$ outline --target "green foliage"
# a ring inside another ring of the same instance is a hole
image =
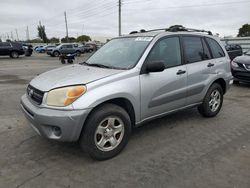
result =
[[[80,35],[82,36],[77,37],[76,41],[79,42],[86,42],[91,41],[91,40],[90,36],[84,35]]]
[[[245,37],[250,36],[250,24],[246,24],[242,25],[242,26],[239,30],[239,32],[237,36],[240,37]]]
[[[76,39],[77,38],[72,37],[68,37],[68,42],[66,37],[65,37],[61,39],[62,44],[63,43],[68,43],[66,42],[72,43],[73,42],[77,42]]]
[[[32,39],[25,42],[32,43],[43,43],[43,41],[39,38],[35,38],[37,39]]]
[[[49,39],[49,42],[52,43],[59,43],[60,42],[59,38],[53,37]]]
[[[48,41],[48,40],[45,30],[45,26],[43,25],[38,25],[37,27],[38,33],[38,37],[40,37],[43,41],[45,43],[49,42]]]

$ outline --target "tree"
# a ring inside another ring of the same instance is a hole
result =
[[[40,37],[43,41],[45,43],[49,42],[48,41],[48,40],[45,30],[45,26],[40,24],[40,25],[37,26],[38,33],[38,37]]]
[[[77,37],[76,41],[79,42],[86,42],[91,41],[91,38],[89,36],[85,35],[80,35],[82,36]]]
[[[59,38],[53,37],[49,39],[50,43],[59,43],[59,41],[60,43]]]
[[[242,26],[239,30],[239,32],[237,36],[240,37],[245,37],[250,36],[250,24],[246,24],[242,25]]]
[[[67,42],[67,37],[65,37],[61,39],[62,44],[63,43],[72,42],[76,42],[76,38],[72,37],[68,37],[68,41]]]

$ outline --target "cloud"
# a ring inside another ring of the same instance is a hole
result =
[[[73,0],[69,1],[55,0],[45,0],[41,1],[27,0],[2,0],[0,4],[1,9],[0,14],[0,35],[4,35],[9,34],[17,29],[19,33],[19,38],[25,39],[26,35],[25,31],[27,26],[29,26],[30,35],[33,39],[37,36],[37,32],[36,28],[38,24],[39,20],[45,25],[48,37],[65,37],[64,11],[67,11],[69,31],[70,36],[76,36],[81,34],[85,34],[99,36],[117,36],[118,32],[118,4],[117,0]],[[220,33],[221,36],[230,35],[236,35],[241,25],[250,22],[250,2],[245,0],[232,0],[228,1],[222,0],[188,0],[184,1],[174,0],[123,0],[122,11],[122,33],[128,33],[133,30],[158,28],[167,27],[171,25],[180,24],[189,27],[210,30],[215,33]]]

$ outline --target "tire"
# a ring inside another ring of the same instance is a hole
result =
[[[19,56],[18,52],[14,51],[12,51],[10,55],[11,58],[18,58]]]
[[[84,151],[89,154],[91,158],[98,160],[104,160],[109,159],[115,156],[121,152],[128,142],[131,132],[131,123],[130,118],[128,114],[124,109],[119,106],[112,104],[104,104],[93,111],[88,118],[82,133],[80,140],[80,145],[83,150]]]
[[[233,80],[233,84],[234,84],[238,85],[239,83],[239,81],[235,80]]]
[[[223,90],[221,86],[219,84],[215,83],[212,85],[211,85],[206,94],[203,100],[203,102],[199,107],[198,105],[198,110],[202,116],[203,115],[205,117],[212,117],[216,116],[219,112],[222,106],[223,102]],[[216,104],[217,102],[217,106]]]
[[[55,51],[54,53],[53,51],[53,56],[56,57],[57,57],[61,54],[57,51]]]
[[[76,51],[76,56],[79,57],[81,56],[81,52],[80,51]]]

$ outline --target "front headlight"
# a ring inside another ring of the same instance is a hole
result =
[[[82,86],[82,85],[80,86],[72,86],[61,88],[56,89],[49,91],[48,95],[47,96],[47,105],[50,106],[55,106],[62,107],[67,106],[71,104],[86,92],[87,90],[86,86]]]
[[[236,67],[236,68],[240,66],[235,62],[233,60],[231,63],[232,67]]]

